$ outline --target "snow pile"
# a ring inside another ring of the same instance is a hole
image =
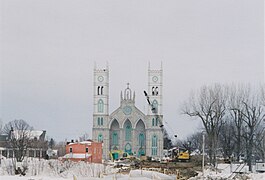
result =
[[[125,173],[118,173],[119,169],[109,166],[102,164],[93,164],[82,162],[76,162],[68,161],[64,162],[57,160],[47,160],[30,158],[30,159],[25,160],[21,163],[17,163],[17,167],[26,167],[27,169],[25,177],[14,176],[13,164],[12,159],[2,159],[0,166],[0,173],[1,179],[10,180],[14,180],[19,178],[21,180],[27,180],[31,179],[38,180],[60,180],[64,179],[71,180],[76,179],[81,180],[92,179],[90,180],[105,179],[110,180],[114,179],[125,180],[130,179],[135,180],[139,179],[143,180],[152,179],[176,179],[176,175],[172,176],[167,175],[157,172],[153,171],[139,170],[132,170]],[[242,164],[233,164],[232,166],[228,164],[219,164],[217,170],[213,168],[205,168],[204,179],[207,180],[229,180],[236,179],[240,180],[244,179],[259,180],[265,180],[265,173],[247,173],[248,167]],[[203,179],[201,171],[197,177],[190,178],[190,180],[201,180]],[[244,174],[234,173],[238,171]]]
[[[134,170],[130,171],[129,177],[144,177],[148,179],[176,179],[175,175],[174,177],[173,177],[165,174],[152,171],[137,170]]]
[[[12,159],[1,159],[0,170],[0,176],[3,175],[10,175],[14,174],[14,170],[13,166]]]
[[[161,173],[153,171],[139,170],[132,170],[128,173],[130,174],[115,173],[104,176],[102,178],[106,180],[111,180],[115,179],[122,180],[129,180],[127,179],[136,180],[151,180],[155,179],[160,180],[158,179],[175,180],[176,178],[176,176],[171,176]]]
[[[217,169],[210,167],[206,167],[205,170],[204,174],[205,180],[249,180],[264,180],[265,178],[265,173],[249,173],[248,168],[249,167],[244,164],[231,164],[233,165],[227,164],[219,164]],[[199,172],[199,175],[189,179],[192,180],[202,180],[203,178],[202,172]]]
[[[13,163],[12,159],[6,159],[1,161],[0,170],[0,177],[9,180],[17,179],[19,177],[20,180],[37,179],[41,179],[46,180],[50,179],[54,180],[68,179],[76,179],[80,180],[87,179],[97,179],[101,178],[106,179],[133,179],[175,179],[175,176],[170,176],[157,172],[153,171],[137,170],[132,170],[127,173],[129,174],[118,173],[119,169],[109,166],[102,164],[97,164],[81,162],[76,162],[68,161],[64,162],[57,160],[46,160],[33,158],[29,158],[20,163],[15,164],[18,167],[22,167],[27,169],[25,177],[21,176],[14,175],[14,170]]]
[[[25,160],[21,163],[17,163],[16,166],[25,167],[27,169],[26,174],[26,176],[41,176],[56,177],[69,178],[74,176],[79,177],[99,177],[103,175],[105,173],[113,173],[113,169],[108,166],[104,166],[103,164],[98,164],[81,162],[77,162],[67,161],[63,162],[58,160],[52,160],[34,159],[30,158],[30,159]],[[0,176],[9,175],[14,175],[14,167],[13,169],[14,164],[12,160],[10,159],[6,159],[1,161],[0,172]]]

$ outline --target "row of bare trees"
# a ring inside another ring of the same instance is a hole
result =
[[[260,87],[256,88],[249,85],[226,85],[217,84],[210,86],[203,86],[198,92],[193,92],[187,102],[185,102],[182,112],[191,117],[201,120],[207,137],[208,154],[210,159],[210,164],[215,164],[217,149],[221,148],[224,155],[228,157],[234,156],[238,161],[241,154],[245,154],[249,169],[251,172],[251,164],[254,159],[253,154],[259,154],[264,160],[264,144],[262,144],[264,137],[265,102],[264,88]]]

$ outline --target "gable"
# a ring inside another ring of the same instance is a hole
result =
[[[110,118],[110,122],[109,127],[110,127],[112,122],[116,119],[119,123],[121,129],[123,127],[124,123],[127,119],[131,122],[133,127],[135,127],[135,124],[141,119],[145,122],[146,118],[147,119],[145,114],[142,112],[136,107],[134,105],[126,104],[121,106],[111,113]]]

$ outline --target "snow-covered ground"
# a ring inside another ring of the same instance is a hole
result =
[[[39,159],[29,159],[25,161],[18,166],[23,167],[27,167],[28,169],[25,176],[21,176],[15,175],[12,166],[12,160],[8,159],[4,159],[6,160],[2,160],[0,168],[0,179],[3,180],[17,180],[15,179],[24,180],[70,180],[105,179],[113,180],[114,179],[125,179],[123,180],[132,179],[176,179],[175,176],[170,176],[160,173],[152,171],[136,170],[132,170],[126,174],[119,173],[117,169],[112,167],[108,165],[98,164],[93,164],[82,162],[77,163],[69,161],[64,163],[58,160],[48,160],[50,161]]]
[[[14,174],[12,166],[12,162],[9,158],[1,161],[0,170],[0,179],[3,180],[85,180],[89,179],[93,180],[104,179],[111,180],[115,179],[120,180],[125,180],[129,179],[133,180],[142,179],[140,180],[155,179],[176,179],[176,176],[170,176],[160,173],[152,171],[138,170],[131,170],[129,174],[118,173],[116,169],[110,166],[101,164],[92,164],[81,162],[77,163],[71,162],[63,162],[56,160],[50,160],[28,159],[18,166],[25,167],[29,167],[25,176],[19,176]],[[206,168],[204,175],[205,179],[215,179],[219,180],[224,179],[242,179],[247,177],[253,180],[265,180],[265,173],[248,173],[248,167],[243,165],[235,164],[232,166],[228,164],[219,164],[217,170],[210,168]],[[198,176],[190,179],[191,180],[196,180],[203,179],[202,173],[200,171]],[[237,173],[231,173],[231,172],[240,171],[245,173],[240,175]]]
[[[248,166],[247,166],[244,164],[219,164],[217,168],[218,169],[210,168],[205,168],[204,176],[206,180],[209,179],[214,180],[212,179],[221,180],[227,179],[230,180],[235,179],[240,180],[248,178],[248,179],[255,180],[265,180],[265,173],[249,173],[248,170]],[[202,171],[198,173],[200,174],[196,177],[192,178],[189,179],[192,180],[198,180],[203,179]],[[255,172],[255,166],[253,166],[254,170]]]

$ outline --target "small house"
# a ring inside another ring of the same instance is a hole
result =
[[[79,161],[83,161],[93,163],[102,163],[102,142],[95,142],[91,140],[86,140],[88,141],[77,142],[73,142],[67,143],[66,148],[66,154],[63,158],[63,160],[69,160],[78,162]]]

